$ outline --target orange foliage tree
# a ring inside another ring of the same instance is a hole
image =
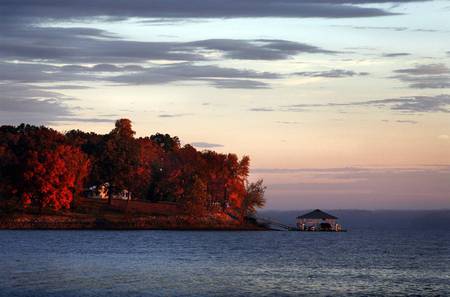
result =
[[[26,163],[26,168],[23,173],[23,181],[22,202],[23,206],[27,206],[32,205],[41,208],[51,208],[57,210],[64,208],[68,209],[74,197],[79,194],[83,187],[83,183],[89,171],[89,162],[86,156],[77,148],[66,145],[58,145],[55,150],[47,151],[30,151],[28,159]]]
[[[119,119],[110,133],[103,135],[73,130],[64,135],[52,129],[27,125],[0,127],[0,200],[18,200],[22,206],[34,205],[39,207],[56,209],[69,208],[72,201],[83,188],[110,182],[113,193],[126,189],[132,192],[134,199],[175,202],[184,206],[187,211],[193,215],[202,215],[208,212],[225,212],[235,217],[243,218],[264,205],[264,188],[261,181],[254,184],[248,184],[250,159],[246,156],[239,160],[235,154],[224,154],[211,151],[198,151],[190,145],[181,146],[178,138],[158,133],[149,137],[136,138],[129,119]]]

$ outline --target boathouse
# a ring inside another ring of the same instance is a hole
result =
[[[337,222],[338,218],[334,216],[320,210],[319,208],[315,210],[310,212],[303,215],[297,217],[297,226],[300,231],[341,231],[341,226]]]

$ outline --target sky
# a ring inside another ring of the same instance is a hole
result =
[[[180,137],[182,144],[191,144],[201,150],[208,149],[251,156],[251,180],[263,178],[267,187],[267,209],[349,208],[354,209],[450,209],[450,1],[414,0],[393,1],[377,0],[157,0],[106,1],[102,0],[60,1],[38,0],[1,0],[0,8],[0,125],[26,123],[49,126],[62,132],[77,129],[106,133],[111,130],[116,119],[130,118],[139,137],[161,132]]]

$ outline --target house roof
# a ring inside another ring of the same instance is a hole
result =
[[[321,209],[317,209],[313,211],[297,217],[297,219],[337,219],[337,217],[331,215],[320,210]]]

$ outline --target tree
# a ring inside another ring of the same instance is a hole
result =
[[[206,183],[198,176],[196,175],[192,177],[193,180],[185,192],[183,203],[188,212],[192,215],[199,216],[204,215],[207,210],[207,190]]]
[[[101,155],[97,161],[98,172],[97,183],[109,182],[111,184],[112,192],[126,189],[134,192],[139,187],[135,182],[136,171],[138,170],[140,156],[139,145],[134,138],[135,133],[132,129],[130,120],[126,119],[121,119],[116,122],[115,127],[110,133],[105,136],[103,150]]]
[[[156,134],[151,136],[150,139],[163,149],[166,152],[172,151],[176,150],[180,148],[180,142],[177,136],[173,137],[172,138],[169,134],[165,134],[157,133]]]
[[[74,196],[78,195],[83,188],[83,183],[89,171],[89,162],[87,158],[79,149],[66,145],[59,145],[56,149],[45,151],[30,151],[26,163],[26,168],[23,173],[23,187],[21,192],[22,204],[25,207],[30,206],[38,206],[40,209],[45,208],[50,208],[57,210],[64,208],[69,208]]]
[[[0,200],[15,201],[16,204],[25,206],[32,205],[42,208],[48,207],[54,209],[69,208],[71,203],[85,185],[99,185],[106,182],[110,183],[112,193],[126,189],[132,192],[134,197],[156,201],[169,201],[179,203],[192,215],[200,216],[207,212],[226,212],[231,215],[243,218],[265,204],[262,181],[248,184],[250,159],[247,155],[240,159],[234,154],[224,154],[211,151],[198,151],[190,145],[181,146],[178,137],[158,133],[149,137],[136,138],[129,119],[121,119],[116,121],[114,129],[106,135],[73,130],[63,134],[49,128],[26,125],[0,127]]]
[[[254,183],[247,183],[246,188],[246,192],[244,197],[242,201],[241,212],[242,218],[252,215],[256,213],[256,208],[261,208],[265,206],[266,201],[264,197],[265,192],[266,188],[263,184],[263,180],[261,179]]]

